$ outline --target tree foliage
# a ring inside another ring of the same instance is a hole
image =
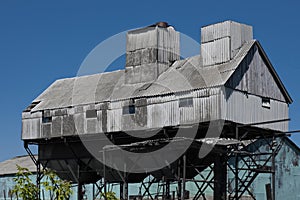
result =
[[[51,192],[55,195],[54,198],[56,200],[62,200],[69,199],[72,193],[71,184],[70,182],[60,179],[54,171],[50,170],[45,170],[44,173],[45,178],[43,179],[46,181],[41,182],[42,186],[44,187],[46,191],[53,191]]]
[[[107,200],[118,200],[118,198],[117,198],[115,193],[111,191],[105,193],[101,193],[101,197],[104,197],[102,198],[106,197]]]
[[[16,183],[12,190],[12,193],[17,195],[18,197],[23,199],[24,200],[37,200],[38,194],[40,192],[37,186],[35,185],[30,177],[33,174],[26,168],[20,167],[18,164],[17,167],[18,171],[15,178],[13,179]],[[61,200],[69,199],[72,193],[71,184],[70,182],[60,179],[54,171],[48,169],[43,171],[43,175],[44,177],[40,184],[46,191],[50,191],[54,196],[50,199]]]
[[[18,171],[15,178],[13,178],[16,184],[15,185],[11,192],[21,198],[25,200],[32,200],[37,199],[38,189],[38,187],[33,183],[31,178],[29,177],[33,174],[26,168],[20,167],[21,166],[17,165],[17,169]]]

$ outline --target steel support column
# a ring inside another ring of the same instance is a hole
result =
[[[126,180],[123,184],[123,198],[124,200],[128,200],[128,183]]]
[[[79,182],[78,185],[77,194],[78,200],[83,200],[83,187],[82,183]]]
[[[181,199],[183,200],[185,199],[186,189],[186,154],[184,154],[183,157],[183,168],[182,172],[183,170],[182,179],[182,186]]]
[[[166,192],[165,190],[166,195],[165,199],[168,200],[172,199],[170,197],[170,184],[169,180],[166,180]]]
[[[37,173],[36,183],[38,190],[37,199],[39,200],[40,198],[40,190],[41,192],[40,182],[42,178],[41,169],[41,165],[39,161],[38,160],[36,161]]]
[[[239,158],[237,152],[235,155],[235,199],[238,200],[239,183],[239,169],[238,171],[239,165],[238,167],[239,163]],[[236,128],[236,139],[239,140],[239,130],[237,125]],[[237,150],[238,152],[238,148],[239,148],[237,144]]]
[[[272,193],[272,200],[275,200],[275,183],[276,185],[275,178],[276,178],[275,175],[276,170],[275,165],[275,161],[276,151],[275,153],[276,143],[275,139],[273,136],[272,143],[272,160],[271,158],[272,164],[272,185],[271,189]]]
[[[123,191],[124,187],[123,185],[124,185],[122,181],[120,184],[120,189],[119,187],[120,191],[119,190],[120,194],[119,196],[120,200],[124,200],[124,189]]]
[[[177,196],[178,200],[182,200],[181,195],[182,190],[181,177],[181,159],[179,159],[178,164],[178,181]]]
[[[227,160],[225,155],[223,154],[219,154],[217,155],[216,155],[214,163],[214,200],[226,200],[227,178]]]

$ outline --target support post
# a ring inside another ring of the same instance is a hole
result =
[[[239,182],[239,166],[238,153],[236,153],[235,156],[235,199],[238,200]],[[238,141],[239,137],[238,126],[236,126],[236,138]],[[238,151],[238,147],[239,148],[237,144],[236,150]]]
[[[124,195],[123,199],[126,200],[128,200],[128,183],[126,182],[124,182],[123,186],[124,184]]]
[[[106,163],[105,150],[103,150],[103,174],[104,176],[103,177],[104,181],[103,179],[104,187],[104,200],[107,200],[107,195],[106,197],[107,193],[107,189],[106,176]]]
[[[95,183],[93,183],[92,188],[92,199],[94,200],[96,198],[95,195]]]
[[[127,167],[125,163],[124,165],[124,169],[123,180],[123,184],[124,190],[123,188],[124,194],[124,198],[122,199],[127,200],[129,199],[128,186],[127,171]]]
[[[41,172],[41,162],[40,164],[39,159],[36,159],[29,147],[29,143],[25,141],[24,142],[24,148],[36,166],[37,170],[36,183],[38,190],[37,199],[40,199],[40,181],[42,177]],[[39,151],[39,145],[38,147],[38,153]]]
[[[122,181],[120,184],[120,199],[123,200],[124,200],[124,189],[123,191],[124,187],[123,189],[124,185]]]
[[[181,161],[179,158],[178,163],[178,183],[177,196],[178,200],[181,200],[181,195],[182,189],[181,185],[182,187],[181,182]]]
[[[38,194],[37,199],[39,200],[40,198],[40,187],[41,173],[40,164],[38,159],[36,163],[37,171],[37,177],[36,182],[38,190],[38,193],[37,196]]]
[[[105,177],[104,180],[104,200],[107,200],[107,183]]]
[[[265,185],[266,195],[266,200],[272,200],[272,196],[271,193],[272,193],[271,190],[272,192],[271,185],[272,184],[267,184]]]
[[[238,200],[239,183],[239,166],[238,153],[236,153],[235,156],[235,199]]]
[[[275,137],[273,137],[272,144],[272,189],[271,187],[272,195],[272,200],[275,200],[275,175],[276,168],[275,167],[275,150],[276,148],[275,143],[276,145]]]
[[[168,200],[172,199],[170,197],[170,181],[168,180],[166,180],[166,199]]]
[[[217,154],[214,161],[214,178],[215,176],[214,185],[214,200],[226,200],[226,196],[227,178],[227,160],[225,155],[223,154]]]
[[[183,157],[183,169],[182,182],[182,186],[181,199],[183,200],[185,199],[186,187],[186,154],[184,154]]]
[[[165,176],[163,176],[162,179],[162,187],[163,185],[162,190],[163,190],[162,193],[162,200],[166,200],[166,192],[164,182],[165,184]]]
[[[78,200],[83,200],[83,196],[82,183],[78,182],[78,188],[77,192]]]

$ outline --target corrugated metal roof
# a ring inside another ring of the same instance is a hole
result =
[[[56,81],[32,102],[41,102],[31,110],[33,111],[61,108],[79,105],[109,101],[114,101],[124,99],[142,97],[146,97],[192,90],[212,87],[224,85],[239,65],[256,42],[254,39],[250,42],[248,42],[243,45],[236,56],[231,61],[221,64],[207,67],[203,67],[201,62],[200,55],[188,58],[184,60],[177,61],[165,72],[160,75],[156,81],[149,83],[125,84],[125,70],[121,70],[110,72],[79,77],[69,78],[58,80]]]
[[[32,160],[31,160],[30,156],[24,155],[26,156],[18,156],[14,158],[7,160],[4,161],[0,163],[0,176],[11,175],[16,174],[18,171],[16,165],[18,165],[22,167],[26,168],[31,172],[36,172],[36,167]],[[37,159],[37,156],[36,157]]]

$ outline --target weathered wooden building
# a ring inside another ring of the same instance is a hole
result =
[[[226,21],[201,28],[201,47],[199,55],[180,60],[180,40],[179,33],[166,23],[158,23],[151,26],[127,32],[126,58],[125,69],[121,70],[85,76],[57,80],[39,96],[22,113],[22,138],[26,144],[37,144],[39,148],[39,161],[61,172],[61,176],[77,182],[93,182],[104,176],[105,167],[96,162],[78,138],[82,136],[89,137],[109,137],[116,145],[133,143],[140,141],[147,141],[146,136],[139,140],[135,137],[127,137],[126,132],[134,132],[141,135],[149,133],[154,130],[158,130],[157,139],[166,134],[171,138],[176,136],[173,130],[177,130],[181,127],[197,127],[195,138],[188,139],[198,139],[209,137],[206,133],[209,122],[222,121],[224,126],[219,135],[210,135],[210,137],[234,138],[240,140],[257,138],[263,135],[267,137],[280,132],[286,132],[288,128],[288,108],[292,100],[263,49],[259,42],[253,38],[252,27],[247,25],[231,21]],[[147,174],[127,176],[127,182],[140,182]],[[117,172],[110,172],[114,175],[106,175],[107,181],[124,181]],[[192,177],[195,172],[188,171],[186,175]],[[164,175],[153,174],[158,177],[164,177]],[[192,156],[190,151],[186,156]],[[73,175],[78,170],[78,176]]]

